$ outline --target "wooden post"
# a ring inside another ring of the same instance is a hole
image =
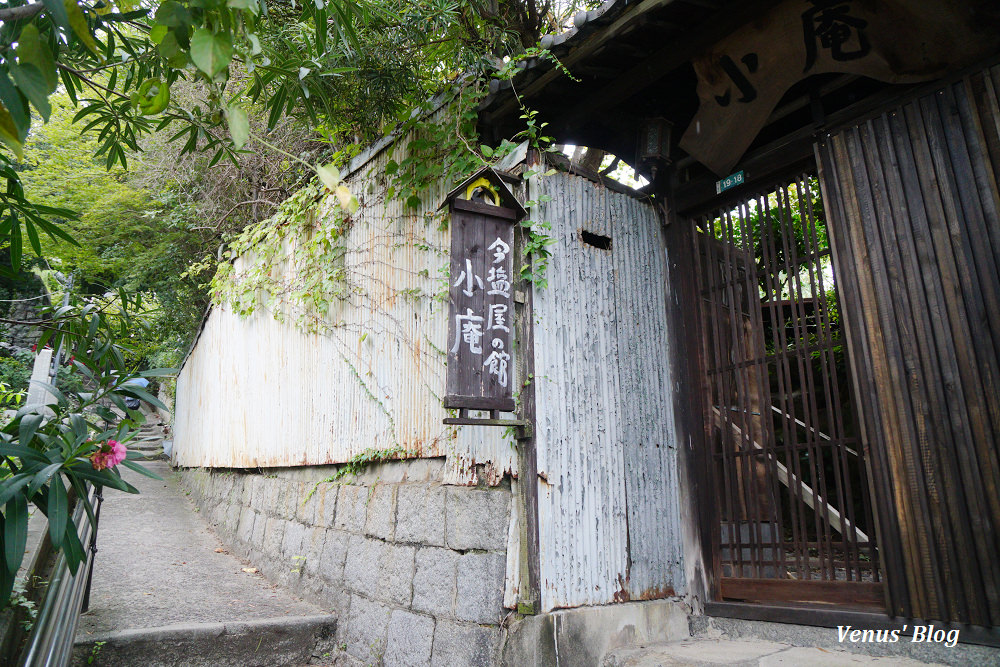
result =
[[[536,614],[540,612],[540,579],[537,461],[534,436],[535,428],[534,352],[533,329],[533,285],[526,280],[518,280],[515,295],[515,333],[519,352],[516,356],[521,387],[518,399],[518,418],[525,424],[515,429],[518,457],[518,501],[521,533],[519,598],[517,612],[523,614]],[[520,275],[520,268],[527,260],[524,251],[527,231],[519,223],[515,230],[515,256],[519,261],[514,270]],[[536,150],[528,150],[527,165],[529,169],[538,169],[539,155]],[[530,192],[530,182],[525,184],[528,199],[537,194]]]
[[[717,599],[719,501],[714,492],[715,486],[706,436],[707,416],[704,408],[708,391],[704,365],[703,332],[700,314],[702,307],[697,278],[699,267],[693,224],[688,218],[679,215],[672,203],[676,201],[676,173],[672,172],[662,188],[665,232],[669,296],[667,300],[667,315],[664,325],[671,334],[671,366],[674,370],[673,381],[673,396],[678,442],[683,443],[679,451],[681,494],[685,516],[686,558],[690,564],[686,569],[690,577],[689,594],[702,601]]]

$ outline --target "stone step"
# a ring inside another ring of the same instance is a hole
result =
[[[315,615],[257,620],[214,623],[180,624],[155,628],[130,629],[78,639],[74,646],[72,664],[76,667],[174,667],[179,664],[188,667],[299,667],[308,663],[316,655],[336,653],[335,639],[336,617],[327,615]]]
[[[168,457],[163,454],[162,450],[158,449],[157,450],[145,452],[140,452],[141,456],[134,459],[132,459],[141,462],[147,462],[157,460],[168,460]]]
[[[130,443],[128,449],[144,451],[161,448],[163,440],[158,438],[157,440],[132,442]]]

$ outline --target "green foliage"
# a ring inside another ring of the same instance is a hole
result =
[[[7,409],[14,408],[22,402],[26,395],[26,391],[13,389],[7,384],[0,382],[0,409]]]
[[[526,262],[520,269],[520,275],[522,279],[532,283],[539,288],[547,287],[548,283],[545,277],[551,254],[547,247],[555,244],[556,240],[545,232],[551,229],[551,224],[545,221],[539,222],[527,219],[520,223],[527,233],[527,238],[524,245],[524,255]]]
[[[369,448],[352,457],[339,468],[336,473],[318,483],[335,483],[349,476],[357,476],[366,470],[370,465],[391,460],[404,460],[418,455],[398,445],[391,448],[381,449]]]
[[[458,85],[452,99],[444,110],[433,115],[428,111],[418,110],[397,130],[400,136],[411,138],[404,145],[405,155],[399,162],[390,159],[384,172],[387,199],[397,199],[410,209],[417,210],[425,204],[420,196],[434,183],[455,184],[488,162],[472,148],[477,120],[476,106],[481,94],[463,85]]]
[[[92,135],[82,135],[72,123],[73,112],[70,99],[65,94],[53,96],[53,114],[48,124],[33,131],[25,146],[25,161],[21,175],[27,196],[40,204],[77,211],[75,218],[64,222],[65,231],[77,241],[72,243],[60,237],[44,244],[46,253],[56,268],[72,267],[84,285],[93,285],[102,288],[114,287],[120,276],[129,274],[137,259],[146,255],[149,247],[157,245],[156,228],[149,225],[145,213],[156,205],[151,193],[132,186],[121,166],[107,171],[102,161],[93,158],[100,145]]]
[[[109,439],[125,443],[134,436],[139,412],[128,410],[123,399],[132,396],[159,406],[159,400],[137,387],[125,384],[131,377],[122,345],[116,341],[135,326],[130,314],[133,301],[120,294],[112,305],[109,301],[74,304],[52,309],[51,316],[39,344],[63,348],[89,387],[88,391],[70,388],[63,391],[51,385],[44,386],[53,398],[47,406],[25,406],[18,410],[14,418],[0,429],[0,463],[8,474],[0,483],[0,505],[6,506],[0,524],[0,550],[4,555],[0,570],[0,599],[9,599],[25,551],[29,503],[47,516],[53,549],[64,553],[71,571],[75,573],[86,554],[69,517],[67,486],[75,491],[92,521],[94,516],[84,489],[87,482],[135,493],[136,489],[122,479],[116,468],[97,469],[90,459]],[[147,474],[151,474],[128,458],[120,464]],[[146,371],[145,376],[157,376],[170,371]]]
[[[15,392],[23,392],[27,391],[33,367],[33,355],[26,350],[17,352],[11,356],[0,358],[0,384]]]
[[[282,204],[277,214],[257,225],[249,227],[231,242],[211,284],[212,299],[217,303],[226,303],[239,315],[246,317],[263,307],[283,322],[286,318],[307,332],[320,332],[334,301],[346,298],[351,290],[344,266],[345,252],[344,236],[350,225],[350,218],[343,209],[333,209],[324,217],[317,216],[317,206],[321,199],[321,191],[313,184],[302,189]]]
[[[730,239],[738,245],[753,249],[754,261],[761,280],[759,287],[761,299],[769,299],[772,287],[766,282],[773,272],[772,267],[781,267],[780,272],[774,276],[777,280],[775,298],[787,298],[790,281],[799,280],[805,285],[809,284],[808,276],[799,275],[815,262],[811,248],[829,251],[830,246],[825,216],[818,181],[814,176],[808,180],[808,201],[802,197],[803,190],[797,182],[788,188],[788,201],[779,201],[779,195],[776,191],[767,195],[767,200],[752,200],[741,204],[746,222],[743,226],[737,222],[739,216],[717,218],[709,223],[709,232],[718,239]],[[763,242],[765,238],[777,239],[766,248]],[[823,266],[830,266],[831,259],[827,256]]]
[[[391,448],[381,449],[369,448],[352,457],[339,468],[336,473],[316,483],[303,500],[303,505],[313,496],[320,484],[340,482],[343,478],[360,474],[372,464],[385,462],[391,460],[403,460],[416,457],[417,453],[403,448],[397,445]]]
[[[14,610],[15,615],[21,609],[24,616],[20,622],[22,629],[26,632],[30,632],[33,627],[38,615],[38,611],[35,602],[29,598],[26,592],[26,584],[25,580],[21,579],[15,582],[12,592],[7,603],[3,608],[8,608]]]
[[[466,0],[451,4],[430,0],[319,0],[298,5],[251,0],[172,0],[150,3],[69,1],[40,4],[21,21],[5,20],[0,6],[0,137],[26,165],[0,153],[0,175],[8,184],[0,190],[0,239],[8,237],[11,267],[20,267],[25,242],[38,254],[56,258],[63,273],[77,270],[85,293],[120,287],[152,291],[146,303],[160,309],[159,337],[138,353],[173,364],[181,357],[207,303],[206,277],[213,272],[215,250],[226,234],[267,217],[285,193],[301,187],[294,172],[322,172],[321,151],[287,151],[272,132],[287,136],[286,118],[303,119],[331,147],[326,151],[345,159],[357,152],[357,144],[379,135],[398,122],[412,127],[411,109],[458,75],[510,70],[504,56],[549,57],[532,47],[543,30],[555,30],[564,19],[544,6],[521,12],[519,1],[492,6]],[[398,166],[391,188],[412,207],[419,205],[427,184],[441,178],[453,181],[484,162],[468,143],[475,127],[474,94],[462,85],[454,121],[429,127]],[[198,169],[253,161],[262,153],[284,155],[288,177],[273,187],[271,168],[240,172],[228,199],[195,181],[190,162],[161,160],[157,168],[177,171],[173,182],[125,174],[127,164],[150,166],[140,152],[161,141],[148,138],[162,130],[182,155],[206,154]],[[350,216],[357,211],[358,201],[336,178],[327,186]],[[30,130],[32,108],[48,125]],[[215,202],[214,218],[204,221],[205,201]],[[4,56],[4,49],[17,44],[15,53]]]
[[[552,253],[547,248],[555,243],[555,239],[546,232],[552,228],[550,222],[527,219],[520,222],[527,234],[523,252],[526,262],[519,270],[521,278],[540,288],[547,287],[546,270]],[[521,119],[525,122],[525,128],[516,137],[527,141],[531,147],[541,152],[548,151],[553,141],[552,137],[544,135],[544,128],[548,124],[539,120],[537,111],[522,107]],[[552,170],[542,173],[530,169],[522,176],[526,179],[539,179],[553,175],[556,171]],[[525,208],[531,209],[552,199],[547,195],[541,195],[536,199],[525,202]]]
[[[95,641],[87,660],[87,664],[93,664],[98,658],[103,647],[107,642],[105,641]]]

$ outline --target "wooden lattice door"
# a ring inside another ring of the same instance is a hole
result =
[[[822,204],[814,175],[806,173],[695,219],[707,397],[706,426],[718,516],[711,539],[718,599],[769,602],[829,602],[865,608],[885,608],[862,443],[856,428],[845,341],[841,334],[836,285]]]

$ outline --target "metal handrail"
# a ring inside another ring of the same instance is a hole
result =
[[[72,519],[85,552],[76,574],[71,573],[64,552],[60,552],[56,560],[45,598],[19,663],[20,667],[65,667],[70,661],[80,614],[85,610],[89,595],[94,556],[96,552],[96,522],[92,526],[82,501],[77,503]],[[99,517],[100,504],[102,500],[101,489],[92,487],[88,484],[88,497],[95,510],[95,519]]]

